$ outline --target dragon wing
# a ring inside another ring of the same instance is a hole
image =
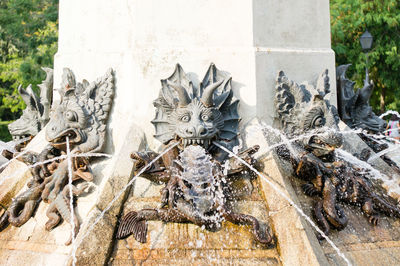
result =
[[[280,124],[280,128],[287,133],[293,133],[297,130],[296,115],[293,114],[298,112],[303,102],[309,102],[311,98],[310,94],[305,87],[305,85],[300,85],[293,81],[288,79],[288,78],[282,70],[278,74],[276,81],[275,108],[276,107],[278,119]]]
[[[114,74],[112,69],[110,67],[103,76],[99,78],[94,82],[93,82],[85,88],[85,92],[90,92],[90,97],[94,102],[94,111],[98,120],[104,125],[105,124],[111,109],[114,93]]]

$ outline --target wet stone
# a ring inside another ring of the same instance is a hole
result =
[[[186,265],[190,263],[196,265],[206,265],[215,264],[224,265],[228,264],[241,265],[280,265],[279,256],[276,249],[263,246],[256,242],[249,226],[240,226],[224,221],[222,227],[218,232],[211,232],[193,224],[171,223],[165,223],[158,221],[147,221],[148,228],[147,243],[141,244],[131,236],[125,239],[116,241],[109,263],[113,265],[133,264],[150,265]],[[157,208],[160,204],[160,191],[163,187],[139,177],[135,185],[133,196],[128,199],[124,206],[123,215],[133,210],[137,211],[143,208]],[[260,220],[262,227],[268,228],[270,222],[266,206],[256,186],[248,198],[233,202],[233,209],[238,212],[253,215]],[[136,187],[140,183],[140,188]]]

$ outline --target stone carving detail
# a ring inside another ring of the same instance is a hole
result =
[[[49,144],[40,154],[30,153],[23,157],[26,163],[31,164],[51,159],[61,155],[65,155],[67,151],[67,141],[68,139],[71,152],[75,154],[101,151],[105,140],[107,118],[110,111],[114,93],[114,80],[112,68],[106,74],[94,82],[90,83],[85,80],[81,83],[76,82],[73,72],[66,67],[63,71],[61,89],[59,90],[61,97],[61,102],[53,112],[46,128],[46,138]],[[49,203],[47,214],[49,220],[46,224],[46,229],[50,230],[56,226],[62,218],[67,222],[71,222],[71,215],[70,204],[71,200],[75,203],[75,199],[70,199],[68,180],[68,161],[64,159],[57,159],[34,167],[32,171],[33,178],[28,184],[28,189],[14,198],[6,213],[9,223],[14,226],[20,226],[27,222],[33,214],[37,204],[42,200]],[[74,196],[80,195],[88,185],[88,182],[94,179],[89,167],[89,161],[87,157],[72,157],[72,192]],[[74,215],[75,235],[79,229],[79,222],[76,215]],[[3,216],[2,222],[6,222]],[[70,244],[71,240],[65,244]]]
[[[160,220],[166,222],[190,222],[213,231],[220,229],[222,219],[237,224],[251,225],[256,240],[264,244],[270,243],[272,239],[268,232],[261,229],[257,219],[249,215],[234,213],[230,207],[231,200],[240,198],[234,187],[235,180],[246,180],[245,166],[233,158],[228,159],[228,155],[212,143],[215,141],[231,149],[238,144],[238,129],[239,117],[237,111],[238,100],[234,99],[231,87],[231,78],[224,74],[211,64],[200,86],[196,87],[184,72],[180,65],[176,66],[175,72],[167,79],[161,81],[162,86],[159,97],[154,103],[156,110],[156,117],[152,122],[156,129],[155,137],[161,141],[165,146],[164,150],[174,144],[179,143],[148,169],[142,176],[156,182],[167,184],[162,191],[162,203],[160,208],[154,209],[145,209],[128,213],[122,220],[118,229],[117,238],[124,238],[132,234],[138,242],[146,243],[147,220]],[[136,170],[145,166],[159,154],[150,151],[145,152],[135,152],[130,156],[135,160]],[[256,146],[239,153],[241,158],[254,165],[255,161],[252,156],[260,148]],[[229,170],[224,175],[221,164],[226,165]]]
[[[374,87],[372,82],[370,83],[364,82],[364,87],[355,92],[354,89],[355,82],[349,80],[346,76],[346,71],[351,64],[338,66],[336,70],[337,78],[338,104],[339,108],[339,114],[342,120],[351,128],[361,128],[371,132],[375,132],[375,133],[384,131],[386,127],[386,122],[375,114],[369,104],[370,97]]]
[[[316,219],[323,231],[327,234],[331,228],[342,229],[347,225],[348,220],[338,201],[354,205],[361,206],[363,212],[372,224],[377,225],[379,212],[391,216],[400,217],[400,210],[390,198],[379,196],[378,189],[370,181],[369,170],[357,168],[346,161],[341,160],[335,156],[335,149],[340,147],[343,142],[343,136],[338,130],[338,119],[336,109],[324,98],[329,91],[329,79],[327,69],[319,78],[316,87],[307,85],[299,85],[288,79],[281,70],[277,78],[275,104],[278,116],[277,117],[281,130],[290,139],[297,137],[292,146],[293,150],[289,151],[288,147],[283,145],[277,149],[278,155],[283,159],[289,160],[292,164],[294,169],[294,175],[307,182],[303,185],[304,192],[308,195],[317,198],[314,210]],[[297,138],[303,133],[303,137]]]
[[[49,112],[52,101],[53,79],[53,70],[49,68],[41,68],[47,73],[46,79],[42,83],[38,85],[40,88],[40,98],[36,95],[32,89],[30,84],[26,90],[19,86],[18,91],[27,106],[23,111],[22,115],[19,119],[12,123],[8,127],[10,133],[15,141],[23,138],[36,136],[41,129],[46,125],[49,120]]]

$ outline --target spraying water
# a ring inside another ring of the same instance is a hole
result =
[[[336,153],[338,157],[351,163],[362,168],[369,170],[372,178],[383,181],[383,183],[387,188],[388,193],[394,193],[398,195],[400,195],[400,188],[398,183],[399,182],[394,179],[389,178],[387,175],[383,174],[374,168],[369,164],[359,159],[348,152],[342,149],[336,149]]]
[[[71,218],[70,222],[71,226],[71,233],[72,243],[76,242],[75,241],[75,232],[74,213],[73,201],[72,182],[73,172],[72,168],[72,164],[70,148],[69,138],[67,135],[66,140],[67,162],[68,166],[68,182],[69,190],[70,202]],[[73,257],[72,265],[75,266],[76,262],[76,254],[75,256],[76,251],[74,248],[72,251],[73,253],[72,257]]]
[[[73,252],[70,254],[73,258],[73,260],[76,260],[76,257],[74,257],[76,253],[76,249],[89,234],[94,228],[95,225],[100,222],[104,215],[112,206],[115,202],[124,192],[127,189],[131,186],[138,176],[142,175],[145,171],[165,154],[167,153],[174,148],[179,145],[179,142],[177,142],[172,145],[166,149],[140,170],[122,189],[116,193],[116,195],[109,203],[103,211],[99,214],[94,222],[90,225],[88,229],[82,237],[76,240],[73,244]]]
[[[400,115],[397,111],[389,110],[379,116],[379,118],[383,119],[385,116],[394,114],[395,115],[399,117],[400,119]]]
[[[321,230],[319,228],[311,219],[311,218],[304,213],[302,209],[298,206],[275,184],[267,178],[269,176],[262,174],[252,166],[232,152],[218,143],[214,142],[214,144],[231,155],[237,159],[242,163],[248,167],[254,172],[268,184],[280,195],[286,200],[288,201],[290,205],[294,207],[300,215],[304,217],[305,220],[309,222],[312,227],[327,241],[341,258],[345,261],[347,265],[352,265],[348,259],[346,257],[340,250],[326,234]]]

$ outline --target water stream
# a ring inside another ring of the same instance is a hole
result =
[[[72,188],[73,190],[72,184],[73,172],[72,165],[72,161],[70,147],[69,138],[67,135],[66,140],[66,150],[67,154],[68,174],[68,180],[69,192],[70,202],[71,220],[70,218],[71,232],[72,244],[74,244],[75,240],[75,231],[74,214],[73,197],[73,193]],[[73,259],[72,261],[72,265],[75,266],[76,262],[76,249],[72,249],[72,255]]]
[[[179,141],[169,147],[161,153],[145,166],[123,187],[109,203],[103,211],[99,214],[95,220],[89,227],[83,236],[78,239],[73,243],[73,253],[72,251],[71,255],[73,258],[73,260],[76,260],[76,255],[75,257],[77,247],[81,244],[84,239],[91,233],[94,228],[95,225],[100,222],[100,221],[108,210],[109,210],[118,198],[123,194],[125,190],[129,188],[137,178],[141,175],[152,165],[164,155],[174,148],[179,145]]]
[[[312,220],[309,216],[305,214],[301,208],[293,202],[293,200],[286,195],[285,192],[280,189],[277,185],[270,181],[270,177],[266,174],[265,175],[261,173],[252,166],[245,161],[234,153],[228,149],[214,141],[214,144],[237,159],[246,166],[254,172],[268,184],[281,196],[288,201],[290,205],[294,207],[300,215],[304,217],[305,220],[309,222],[309,223],[322,237],[326,239],[326,240],[341,258],[345,261],[347,265],[352,265],[346,257],[334,243],[323,231],[319,229],[319,228]]]
[[[77,157],[103,157],[112,158],[111,155],[100,153],[93,153],[75,154],[71,153],[69,143],[67,137],[67,154],[28,166],[30,168],[57,160],[64,159],[68,159],[68,180],[70,201],[71,217],[72,252],[71,251],[72,265],[76,265],[76,253],[77,249],[84,239],[89,235],[105,214],[125,191],[125,190],[131,186],[138,176],[142,175],[149,167],[166,153],[178,145],[178,142],[170,146],[139,171],[115,196],[104,209],[88,227],[85,233],[80,237],[76,239],[75,232],[73,199],[72,182],[73,175],[72,162],[72,158]],[[370,163],[379,157],[387,153],[400,149],[400,144],[392,142],[390,147],[370,157],[367,162],[359,160],[359,159],[343,149],[336,149],[337,156],[355,165],[368,170],[372,175],[372,177],[383,181],[388,187],[390,192],[394,192],[400,195],[400,187],[397,181],[390,178],[373,167]],[[266,174],[261,173],[234,153],[218,143],[214,142],[214,144],[232,156],[236,158],[259,176],[268,184],[294,208],[327,242],[348,265],[352,265],[346,257],[329,237],[324,234],[308,215],[285,194],[271,178]],[[265,154],[282,145],[286,145],[292,154],[296,156],[298,153],[293,145],[293,142],[319,134],[312,132],[294,137],[296,138],[289,139],[277,129],[264,124],[260,127],[255,127],[254,130],[261,130],[265,134],[271,133],[279,138],[276,143],[272,143],[267,149],[262,151]],[[387,136],[368,134],[360,130],[347,130],[341,131],[342,135],[363,133],[382,144],[387,143],[389,138]],[[26,154],[29,150],[25,150],[17,154],[17,156],[0,166],[0,168],[4,167],[14,160]],[[0,186],[5,180],[21,174],[17,170],[14,176],[6,177],[0,180]],[[399,114],[393,110],[384,114],[385,115],[394,113]],[[4,145],[0,148],[11,148]]]

